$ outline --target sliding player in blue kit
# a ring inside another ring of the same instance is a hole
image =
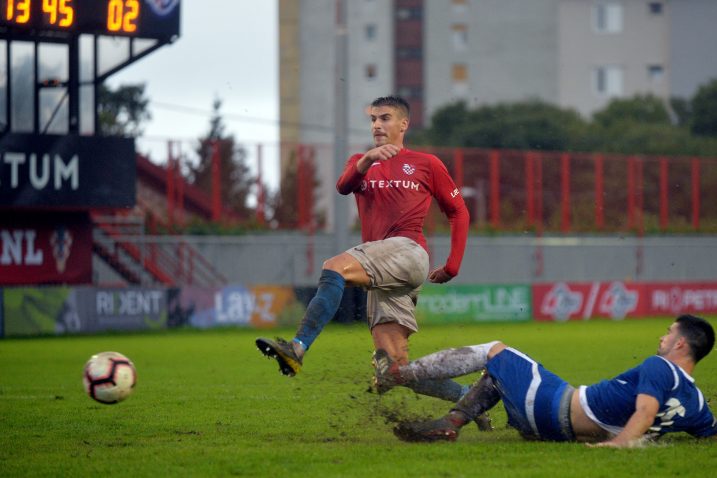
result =
[[[440,351],[402,366],[394,362],[385,354],[381,354],[377,371],[377,381],[383,392],[396,385],[404,385],[416,380],[453,377],[485,369],[484,375],[452,409],[441,419],[398,424],[393,432],[404,441],[456,440],[461,427],[502,400],[508,416],[508,423],[526,439],[560,441],[579,441],[606,447],[629,447],[641,444],[645,439],[658,437],[669,432],[685,432],[697,437],[717,437],[717,422],[692,376],[695,365],[713,349],[715,340],[714,329],[706,320],[690,315],[682,315],[675,320],[660,341],[657,354],[646,359],[639,365],[611,379],[576,389],[522,352],[497,342]]]

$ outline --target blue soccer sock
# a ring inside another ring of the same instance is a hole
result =
[[[306,352],[321,332],[324,327],[333,317],[338,310],[345,286],[345,281],[342,275],[332,270],[324,269],[321,274],[319,282],[319,286],[316,294],[309,303],[304,317],[295,336],[294,341],[300,344]]]
[[[432,379],[423,379],[417,381],[406,383],[405,386],[411,389],[415,392],[419,394],[430,396],[453,402],[458,402],[467,392],[466,387],[452,380],[448,379],[430,380]]]

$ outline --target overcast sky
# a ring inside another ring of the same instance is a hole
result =
[[[277,0],[181,0],[181,36],[175,43],[163,47],[111,77],[109,81],[110,86],[133,83],[146,83],[146,93],[151,102],[150,107],[152,119],[144,128],[144,137],[137,142],[138,152],[149,152],[154,162],[161,162],[166,158],[166,139],[182,140],[182,149],[190,151],[198,138],[207,134],[213,99],[221,98],[227,133],[232,133],[237,141],[247,146],[253,168],[256,161],[254,152],[256,143],[264,143],[264,173],[271,185],[275,180],[278,136],[278,11]]]

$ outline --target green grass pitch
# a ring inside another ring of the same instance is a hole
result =
[[[235,329],[204,331],[182,330],[162,333],[0,340],[0,476],[274,476],[381,476],[392,477],[449,476],[578,476],[582,477],[649,476],[711,476],[717,465],[717,441],[698,441],[684,434],[669,435],[656,445],[630,450],[590,449],[581,444],[526,442],[506,426],[506,416],[500,404],[492,413],[496,431],[482,434],[475,426],[466,427],[456,443],[408,444],[396,440],[384,416],[441,415],[450,407],[445,401],[417,396],[406,389],[396,389],[381,397],[369,392],[371,343],[366,327],[332,325],[326,329],[307,356],[303,371],[294,378],[280,376],[276,363],[263,358],[253,344],[254,338],[267,332]],[[524,351],[576,386],[616,375],[654,352],[671,319],[615,321],[428,326],[411,339],[411,356],[415,358],[441,348],[501,340]],[[130,356],[138,369],[138,384],[131,398],[115,406],[95,403],[82,392],[81,371],[90,354],[112,349]],[[714,411],[717,407],[717,353],[699,363],[694,376]],[[293,329],[268,332],[290,337]]]

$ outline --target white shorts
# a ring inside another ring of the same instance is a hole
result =
[[[418,330],[415,315],[415,309],[419,291],[429,272],[429,258],[427,253],[417,242],[405,237],[394,237],[383,240],[366,242],[346,251],[360,263],[370,279],[367,296],[367,316],[370,329],[381,323],[396,322],[414,332]]]

